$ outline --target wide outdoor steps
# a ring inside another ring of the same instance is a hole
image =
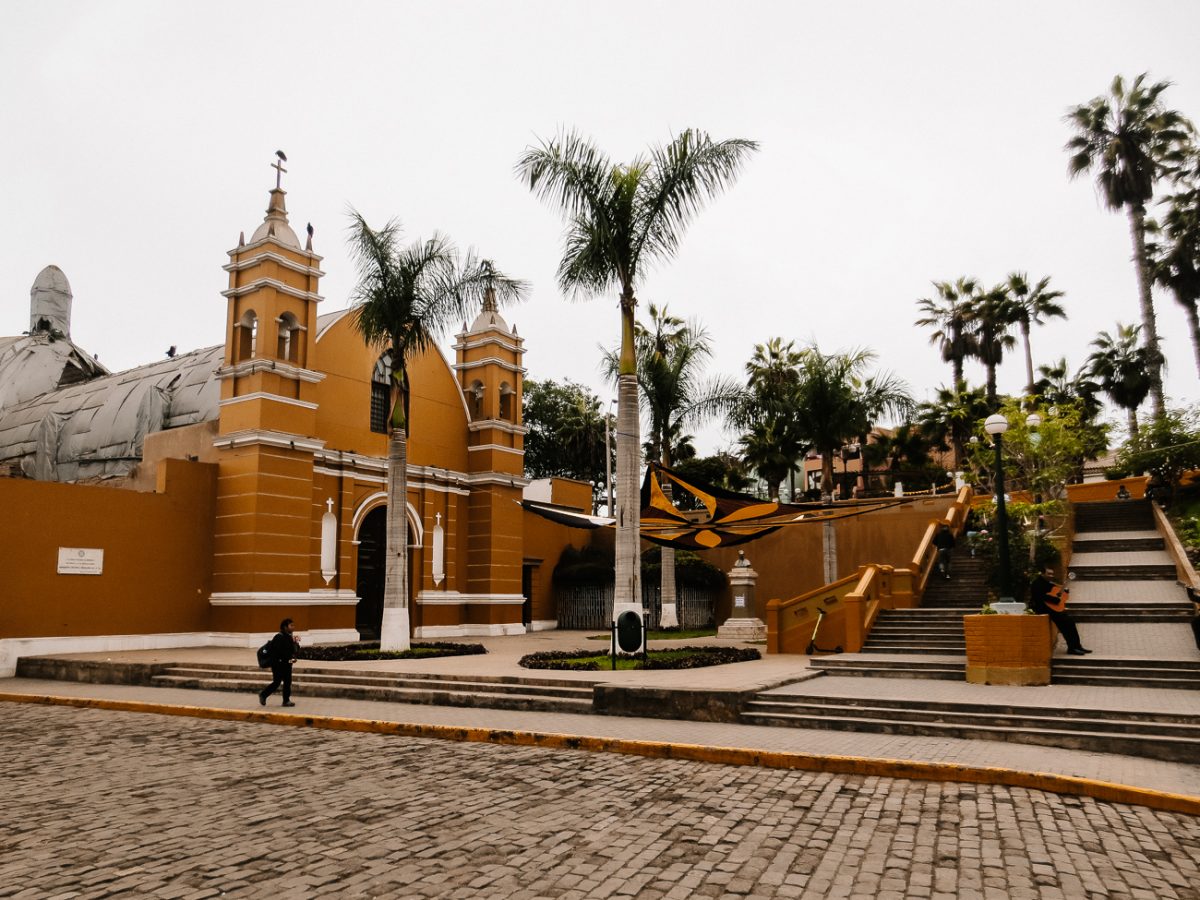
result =
[[[1121,501],[1086,502],[1074,504],[1076,533],[1108,531],[1153,531],[1155,527],[1154,515],[1148,500],[1126,500]]]
[[[996,740],[1120,754],[1191,763],[1200,757],[1200,726],[1195,716],[1079,709],[847,697],[784,695],[762,692],[749,702],[741,718],[748,724],[784,726],[816,729]]]
[[[862,649],[862,653],[961,655],[966,653],[962,617],[966,612],[978,612],[978,607],[967,609],[933,609],[887,610],[880,612]]]
[[[947,579],[940,575],[935,568],[928,579],[921,603],[922,609],[950,608],[973,606],[977,609],[985,602],[987,594],[987,561],[980,557],[973,557],[965,544],[965,538],[961,538],[953,551],[951,563],[951,578]]]
[[[1175,622],[1186,623],[1192,619],[1192,605],[1185,601],[1171,603],[1129,601],[1125,602],[1071,602],[1067,608],[1077,623],[1131,622],[1148,623]]]
[[[1052,684],[1078,684],[1119,687],[1150,687],[1193,690],[1200,690],[1200,661],[1120,658],[1110,659],[1090,657],[1055,658],[1052,667]]]
[[[519,710],[592,713],[593,690],[590,682],[505,676],[438,675],[299,667],[294,668],[293,693],[298,699],[305,696]],[[270,673],[251,666],[230,666],[208,662],[157,666],[144,682],[153,686],[251,693],[263,690],[270,680]],[[119,668],[91,666],[82,674],[52,658],[22,658],[17,673],[21,677],[130,683]]]
[[[838,655],[811,658],[809,664],[810,668],[831,676],[902,678],[965,681],[965,655],[947,655],[934,659],[923,659],[911,654],[897,654],[890,656],[880,655],[875,658],[867,658],[856,654]]]

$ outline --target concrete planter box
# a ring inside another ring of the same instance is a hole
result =
[[[971,683],[1005,685],[1046,685],[1050,683],[1050,663],[1052,651],[1052,636],[1049,617],[1044,615],[968,615],[963,618],[967,653],[966,680]]]

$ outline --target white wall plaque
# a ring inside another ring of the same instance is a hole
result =
[[[67,548],[59,547],[57,574],[90,575],[102,575],[104,553],[103,549]]]
[[[746,599],[745,595],[736,595],[734,598],[734,606],[740,608],[744,608],[746,605]]]

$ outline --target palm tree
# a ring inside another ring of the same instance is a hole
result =
[[[986,372],[986,393],[989,405],[994,409],[998,408],[996,370],[1003,360],[1004,352],[1016,345],[1016,339],[1007,331],[1018,319],[1018,311],[1005,285],[1000,284],[987,291],[978,291],[967,300],[967,318],[974,340],[973,354],[984,364]]]
[[[1166,199],[1167,208],[1161,227],[1147,220],[1147,230],[1155,233],[1158,239],[1147,244],[1148,260],[1154,281],[1168,289],[1183,308],[1187,317],[1198,372],[1200,372],[1200,317],[1196,306],[1200,301],[1200,188],[1190,188]],[[1200,158],[1196,165],[1200,169]]]
[[[799,368],[803,353],[794,349],[794,342],[785,343],[776,336],[764,344],[756,344],[752,358],[746,365],[747,385],[741,401],[733,411],[731,417],[732,423],[744,432],[740,440],[746,464],[755,470],[764,481],[771,499],[778,501],[780,484],[786,478],[793,477],[796,467],[809,446],[799,431],[795,410],[798,402]],[[793,481],[791,492],[794,499],[795,489]]]
[[[1137,410],[1151,391],[1150,361],[1151,353],[1149,346],[1138,346],[1140,326],[1117,324],[1115,334],[1101,331],[1091,345],[1097,348],[1086,360],[1085,367],[1089,377],[1097,380],[1101,388],[1117,406],[1126,411],[1130,440],[1136,440],[1138,433]]]
[[[619,297],[621,317],[621,346],[619,364],[617,451],[617,537],[614,617],[624,608],[641,608],[639,544],[639,412],[635,334],[636,291],[643,278],[645,265],[674,257],[685,230],[704,203],[730,186],[757,143],[739,139],[717,142],[702,131],[686,129],[664,147],[654,147],[628,164],[614,164],[592,143],[573,132],[527,149],[516,166],[518,175],[534,193],[561,210],[567,220],[564,252],[558,270],[559,286],[567,294],[596,295],[615,288]]]
[[[964,359],[975,354],[975,342],[968,323],[968,303],[978,292],[978,285],[974,278],[961,277],[955,282],[933,282],[937,297],[918,299],[918,307],[926,315],[916,320],[915,325],[935,328],[929,342],[938,346],[944,361],[951,363],[953,374],[953,384],[957,385],[963,381]]]
[[[1031,325],[1041,325],[1047,319],[1055,317],[1066,319],[1065,309],[1055,301],[1063,296],[1063,292],[1049,289],[1049,276],[1043,278],[1031,287],[1026,273],[1014,272],[1009,275],[1007,282],[1008,291],[1012,301],[1012,309],[1023,340],[1027,377],[1026,392],[1032,395],[1034,387],[1034,371],[1030,338]]]
[[[1147,83],[1144,72],[1127,89],[1120,75],[1113,80],[1108,97],[1100,96],[1070,110],[1065,120],[1077,131],[1064,147],[1070,155],[1068,171],[1071,178],[1093,171],[1105,204],[1112,210],[1127,209],[1129,219],[1147,359],[1154,419],[1161,419],[1165,406],[1161,370],[1163,362],[1151,290],[1151,275],[1146,252],[1146,204],[1153,198],[1156,182],[1183,159],[1193,125],[1178,112],[1167,108],[1160,97],[1170,82]]]
[[[411,426],[408,363],[421,353],[430,351],[446,328],[465,315],[467,309],[483,302],[505,302],[521,298],[526,284],[499,273],[488,260],[478,260],[470,250],[462,260],[450,240],[440,234],[401,248],[399,222],[392,220],[379,230],[372,229],[357,211],[351,211],[350,248],[357,265],[358,280],[352,294],[354,324],[367,344],[389,355],[392,395],[388,451],[388,513],[383,622],[381,629],[381,649],[402,651],[410,646],[407,556],[407,436]]]
[[[1051,363],[1037,366],[1039,377],[1034,383],[1031,399],[1035,406],[1051,407],[1078,404],[1085,422],[1091,422],[1099,415],[1102,405],[1098,397],[1101,387],[1090,377],[1087,363],[1071,377],[1067,359],[1063,357]]]
[[[922,430],[932,438],[939,440],[952,449],[955,469],[961,469],[965,455],[965,444],[979,422],[986,418],[990,410],[983,388],[970,388],[966,382],[961,382],[953,389],[943,386],[939,387],[933,401],[922,403],[918,411],[918,420]]]
[[[686,322],[670,314],[665,304],[661,309],[649,303],[649,328],[637,323],[635,336],[641,404],[649,422],[649,456],[658,458],[664,466],[671,467],[676,460],[674,452],[688,437],[684,429],[695,427],[716,415],[731,411],[743,395],[740,387],[727,378],[703,379],[704,369],[712,354],[711,342],[705,329],[696,322]],[[661,627],[678,627],[673,548],[663,546],[661,560]],[[619,372],[619,356],[614,352],[605,352],[603,367],[608,378],[615,379]],[[664,494],[671,496],[670,484],[663,484]]]
[[[824,355],[814,343],[801,352],[800,376],[795,413],[800,431],[822,456],[822,502],[832,503],[833,455],[844,443],[870,431],[874,421],[886,414],[908,415],[913,404],[905,384],[887,373],[866,376],[865,369],[876,357],[872,351],[860,350]]]

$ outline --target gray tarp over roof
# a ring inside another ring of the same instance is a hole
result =
[[[25,474],[40,480],[71,481],[125,475],[140,461],[145,434],[217,418],[220,386],[215,374],[223,359],[224,346],[214,346],[51,392],[0,410],[0,462],[19,460]]]

